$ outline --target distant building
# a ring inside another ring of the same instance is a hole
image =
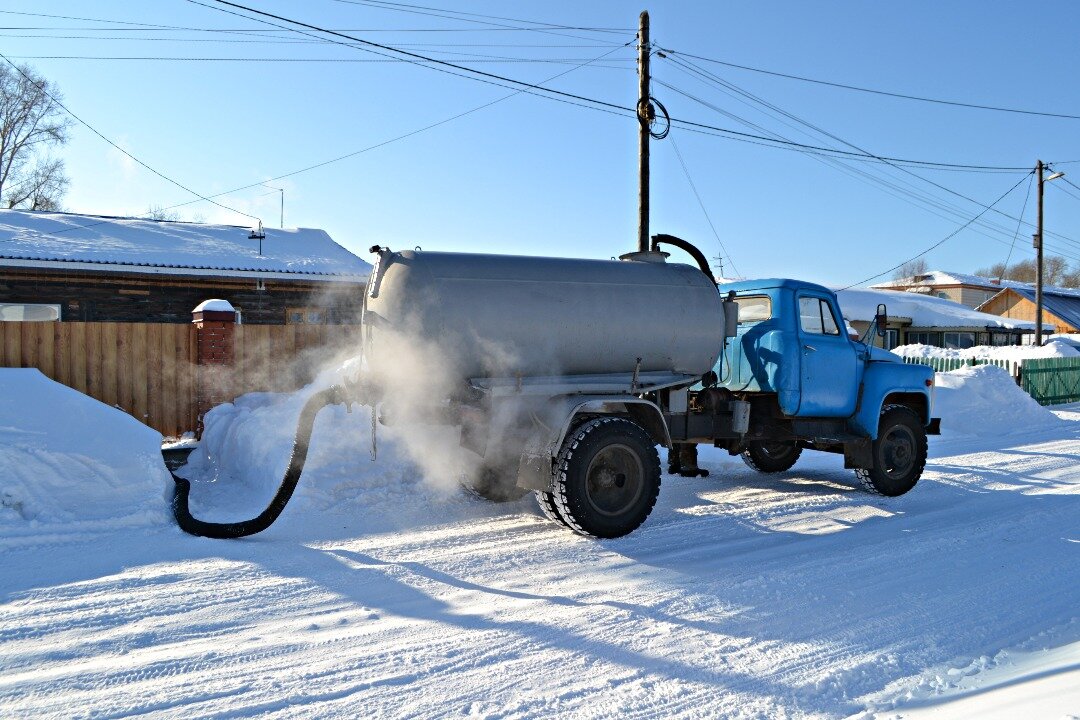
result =
[[[1011,285],[1010,281],[998,282],[997,280],[974,275],[933,270],[906,278],[872,285],[872,289],[902,291],[916,293],[952,301],[973,309],[983,304],[1007,286]]]
[[[888,320],[885,338],[874,338],[874,345],[890,349],[898,346],[916,343],[948,348],[962,349],[979,345],[1020,345],[1026,337],[1034,334],[1036,323],[1020,319],[1012,319],[977,311],[952,301],[921,293],[868,289],[837,290],[837,295],[844,318],[860,336],[865,334],[874,319],[878,305],[885,304]]]
[[[191,321],[192,308],[208,298],[224,298],[237,308],[244,324],[356,323],[370,265],[332,240],[325,231],[313,229],[265,229],[261,240],[244,227],[58,213],[0,210],[0,320],[40,320],[180,323]]]
[[[1053,324],[1055,333],[1080,333],[1080,290],[1051,287],[1043,289],[1043,322]],[[981,311],[1008,318],[1034,321],[1036,310],[1035,288],[1017,283],[1001,291],[977,308]]]

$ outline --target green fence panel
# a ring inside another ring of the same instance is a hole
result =
[[[1080,402],[1080,358],[1048,358],[1025,360],[1022,365],[1022,388],[1041,404],[1046,405]]]

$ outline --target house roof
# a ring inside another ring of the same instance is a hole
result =
[[[0,266],[195,275],[320,280],[361,281],[369,275],[371,266],[331,239],[325,231],[316,229],[265,229],[261,256],[259,252],[259,240],[250,238],[251,228],[236,226],[203,224],[62,213],[0,210]]]
[[[1022,288],[1033,289],[1033,284],[1008,280],[998,280],[975,275],[935,270],[931,270],[921,274],[906,278],[876,284],[870,287],[877,289],[890,289],[916,287],[931,287],[963,285],[997,291],[1004,289],[1018,289]],[[1044,292],[1053,292],[1059,294],[1080,297],[1080,289],[1045,286]]]
[[[1043,305],[1045,310],[1063,320],[1074,327],[1080,328],[1080,292],[1065,294],[1044,288],[1043,297]],[[1036,302],[1036,294],[1034,289],[1029,287],[1019,288],[1007,288],[1032,302]],[[993,298],[983,305],[993,302]]]
[[[1035,322],[1011,319],[976,311],[958,303],[935,297],[900,291],[864,289],[836,290],[841,309],[847,321],[872,321],[878,304],[885,304],[890,317],[910,318],[912,326],[920,328],[993,328],[1034,331]]]

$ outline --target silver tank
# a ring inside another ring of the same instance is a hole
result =
[[[436,343],[448,366],[461,378],[565,375],[633,372],[639,357],[641,372],[664,371],[701,375],[713,368],[723,345],[723,308],[716,286],[698,269],[687,265],[661,262],[593,260],[412,251],[382,254],[369,281],[364,320],[370,354],[380,354],[380,335],[389,331]],[[384,346],[400,353],[402,345],[388,342]]]

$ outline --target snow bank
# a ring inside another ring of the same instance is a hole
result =
[[[903,345],[892,350],[892,352],[903,357],[964,359],[971,358],[1021,361],[1027,359],[1058,358],[1080,357],[1080,349],[1062,339],[1052,338],[1042,346],[1027,345],[1017,346],[977,346],[965,349],[951,349],[919,344]]]
[[[0,536],[23,534],[28,526],[37,529],[54,524],[73,524],[84,529],[161,523],[167,520],[166,492],[170,492],[173,484],[160,454],[161,435],[129,415],[49,379],[35,369],[4,368],[0,370]]]
[[[325,511],[358,511],[375,506],[394,508],[389,514],[401,519],[414,512],[435,512],[452,498],[459,504],[472,502],[460,492],[460,467],[474,461],[460,446],[456,428],[423,428],[422,442],[416,442],[418,428],[409,428],[411,444],[400,442],[404,429],[379,425],[377,462],[372,462],[370,451],[372,426],[370,408],[359,407],[348,413],[343,406],[329,406],[318,414],[304,471],[285,516],[305,522],[325,523]],[[358,358],[330,367],[308,386],[294,393],[251,393],[214,408],[205,416],[202,440],[178,474],[192,480],[191,507],[195,517],[213,521],[237,520],[255,515],[269,502],[280,482],[289,459],[298,418],[305,402],[316,392],[355,374]],[[417,451],[431,453],[427,461],[416,456]],[[431,462],[431,458],[448,458],[446,463]],[[383,521],[393,524],[394,520],[383,516]]]
[[[1060,428],[1064,421],[1039,404],[1020,388],[1005,369],[991,365],[966,366],[954,371],[936,374],[934,405],[934,414],[942,418],[942,431],[944,435],[959,434],[993,437],[1015,433]]]

